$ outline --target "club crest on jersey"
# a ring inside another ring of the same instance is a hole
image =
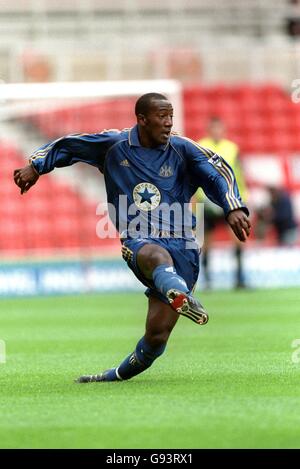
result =
[[[153,183],[144,182],[137,185],[133,190],[133,198],[135,203],[138,208],[144,211],[149,211],[155,209],[160,203],[161,199],[161,195],[159,190]]]
[[[219,155],[215,154],[207,161],[210,163],[215,166],[220,167],[222,167],[222,159]]]
[[[160,168],[159,175],[159,176],[164,177],[169,177],[173,175],[173,171],[171,167],[172,166],[164,165]]]

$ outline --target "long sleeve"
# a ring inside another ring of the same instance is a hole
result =
[[[241,199],[235,176],[232,169],[229,165],[222,157],[207,149],[200,146],[191,140],[186,139],[185,154],[189,168],[193,178],[193,182],[196,188],[201,187],[210,200],[223,208],[226,217],[231,210],[240,209],[244,210],[248,216],[250,212]]]
[[[119,141],[122,137],[122,132],[118,131],[104,131],[97,134],[77,134],[65,136],[60,138],[41,147],[31,155],[30,160],[36,170],[40,175],[48,173],[55,168],[63,167],[72,165],[77,162],[84,162],[103,170],[105,156],[110,147]]]

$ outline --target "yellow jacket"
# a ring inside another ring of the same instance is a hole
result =
[[[223,139],[217,142],[210,138],[209,136],[198,141],[199,145],[203,147],[211,150],[224,158],[224,159],[232,168],[234,172],[239,190],[241,196],[244,202],[247,196],[245,180],[242,171],[239,159],[239,149],[237,145],[233,142],[227,139]],[[203,194],[202,190],[197,190],[196,196],[198,200],[203,200]]]

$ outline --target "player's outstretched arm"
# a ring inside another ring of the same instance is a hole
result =
[[[241,209],[235,209],[237,210],[230,211],[226,218],[227,223],[228,223],[235,235],[240,241],[245,242],[250,234],[251,227],[251,223],[248,217],[245,212]]]
[[[103,173],[104,159],[109,149],[116,143],[124,138],[123,132],[115,130],[108,130],[95,134],[73,134],[62,137],[39,148],[30,156],[30,162],[27,166],[14,170],[14,179],[16,184],[21,190],[21,194],[27,192],[37,181],[40,176],[48,173],[57,168],[70,166],[78,162],[83,162],[98,168]]]
[[[16,184],[21,190],[21,194],[25,193],[36,183],[40,176],[33,166],[32,164],[28,164],[28,165],[22,168],[16,169],[14,172],[14,180]]]
[[[251,225],[249,218],[249,210],[244,204],[240,196],[235,176],[232,169],[221,156],[206,148],[201,147],[191,140],[186,139],[185,147],[187,160],[198,187],[200,186],[211,201],[223,208],[227,223],[228,223],[235,235],[240,241],[245,242],[250,233]]]

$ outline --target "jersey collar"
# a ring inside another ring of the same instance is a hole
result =
[[[128,137],[129,145],[143,148],[141,144],[140,144],[138,132],[138,126],[136,125],[130,129]],[[165,151],[167,148],[169,144],[169,139],[168,142],[165,144],[158,145],[158,146],[153,149],[157,150],[161,150]]]

